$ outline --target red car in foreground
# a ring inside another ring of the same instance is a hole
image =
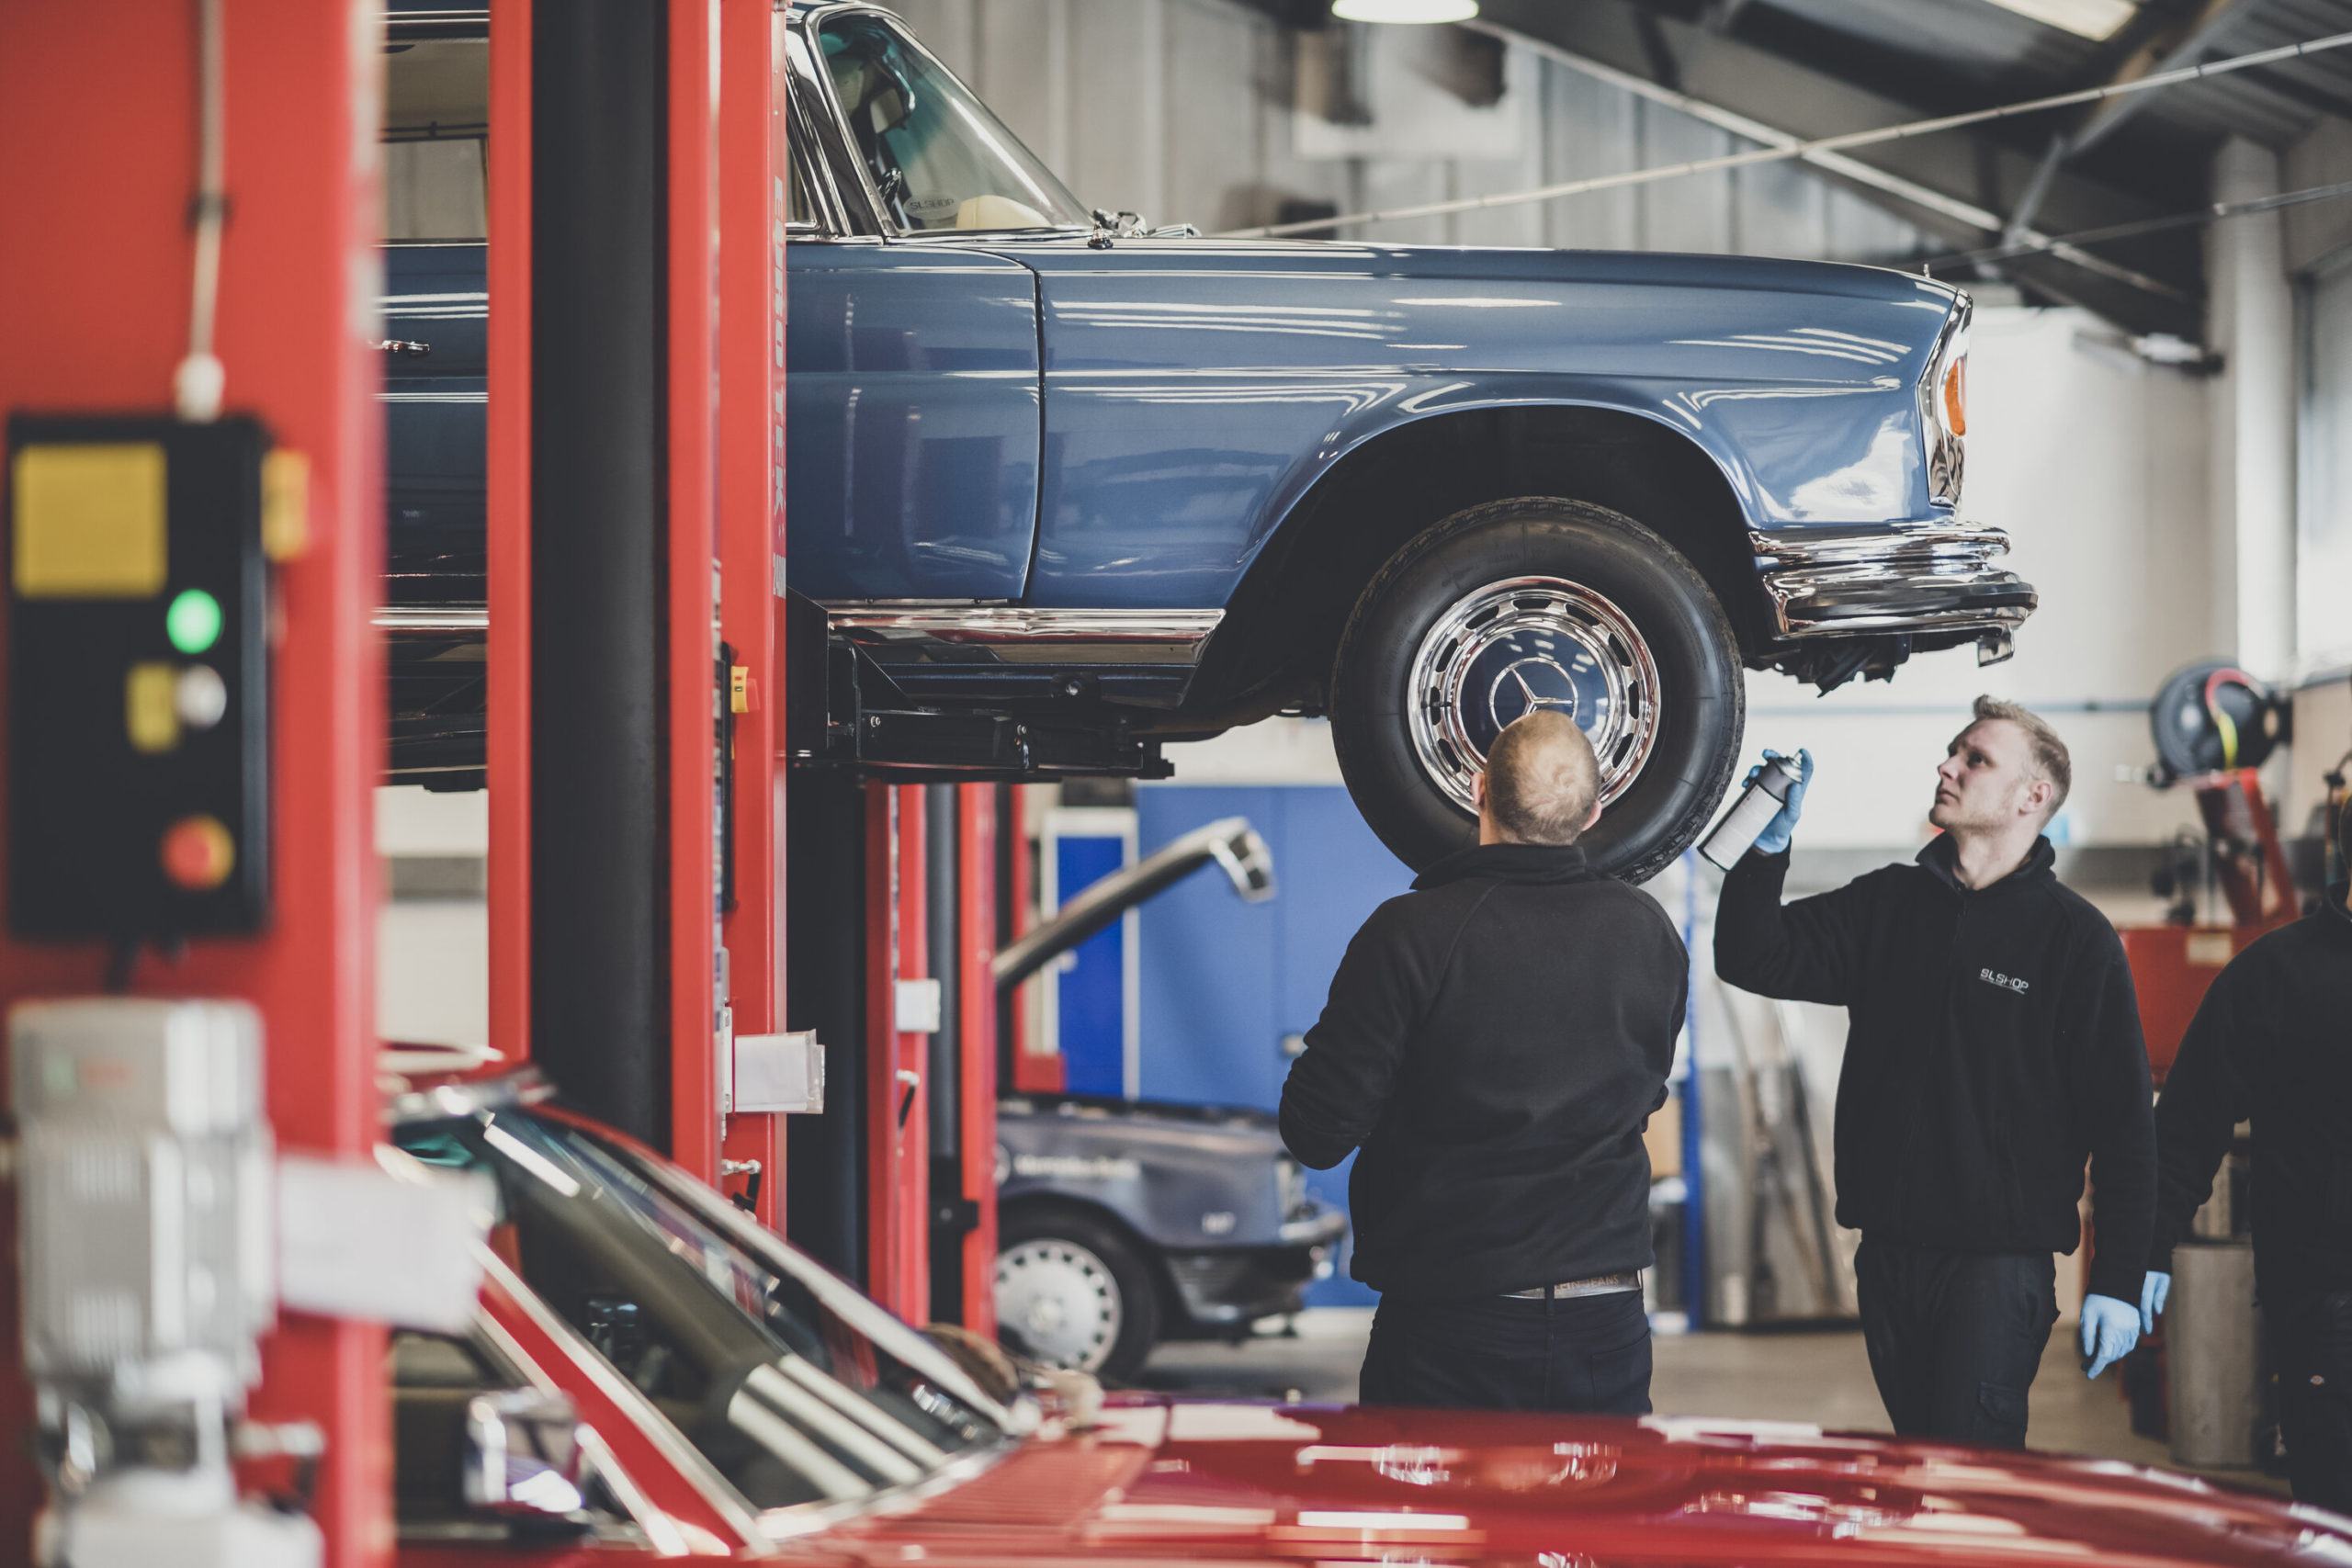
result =
[[[393,1352],[401,1568],[586,1568],[649,1556],[771,1557],[834,1564],[1241,1562],[1333,1564],[1519,1562],[1540,1568],[1633,1564],[2049,1564],[2265,1563],[2352,1568],[2352,1520],[2135,1465],[1826,1436],[1810,1427],[1200,1402],[1115,1395],[1083,1431],[1060,1409],[996,1388],[655,1154],[545,1103],[546,1089],[528,1074],[417,1089],[399,1099],[394,1144],[416,1161],[487,1174],[498,1195],[481,1314],[470,1336],[396,1335]]]

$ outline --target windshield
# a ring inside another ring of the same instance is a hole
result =
[[[820,34],[821,49],[852,138],[888,217],[904,231],[1086,227],[1089,221],[1075,197],[960,83],[884,19],[867,14],[829,19]]]
[[[853,1500],[916,1480],[1002,1437],[1001,1415],[920,1337],[806,1260],[747,1247],[586,1132],[540,1116],[504,1111],[399,1129],[397,1145],[428,1164],[485,1171],[496,1180],[501,1203],[492,1247],[606,1360],[638,1388],[756,1508]]]

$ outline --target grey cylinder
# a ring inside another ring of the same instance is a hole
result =
[[[2259,1318],[2256,1305],[2253,1250],[2249,1241],[2181,1245],[2174,1254],[2173,1280],[2164,1321],[2169,1379],[2171,1455],[2179,1465],[2205,1468],[2251,1467],[2261,1377]]]

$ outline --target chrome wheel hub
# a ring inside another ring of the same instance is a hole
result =
[[[1103,1259],[1084,1246],[1057,1238],[1040,1238],[1020,1243],[1000,1254],[995,1280],[999,1321],[1017,1333],[1033,1356],[1049,1366],[1092,1372],[1107,1359],[1118,1338],[1124,1317],[1118,1284]]]
[[[1573,718],[1592,743],[1600,768],[1602,805],[1619,798],[1637,777],[1655,743],[1661,709],[1661,683],[1651,651],[1629,617],[1604,595],[1562,578],[1525,577],[1491,583],[1464,597],[1441,615],[1421,640],[1409,675],[1409,725],[1416,755],[1428,776],[1464,810],[1476,812],[1474,784],[1500,729],[1530,711],[1551,708]]]

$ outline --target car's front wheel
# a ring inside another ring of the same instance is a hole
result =
[[[1693,842],[1730,784],[1744,722],[1744,687],[1736,640],[1720,604],[1692,564],[1655,531],[1607,507],[1557,498],[1520,498],[1465,509],[1418,535],[1380,569],[1360,597],[1339,644],[1329,707],[1342,773],[1360,810],[1385,845],[1416,870],[1476,841],[1473,784],[1500,728],[1536,706],[1567,712],[1591,739],[1600,769],[1603,818],[1582,840],[1596,869],[1636,882],[1653,875]]]
[[[1047,1366],[1084,1371],[1115,1382],[1128,1382],[1141,1368],[1159,1333],[1159,1301],[1148,1266],[1125,1238],[1111,1226],[1083,1214],[1061,1210],[1038,1210],[1007,1215],[1001,1231],[996,1279],[996,1301],[1001,1337],[1012,1348]]]

